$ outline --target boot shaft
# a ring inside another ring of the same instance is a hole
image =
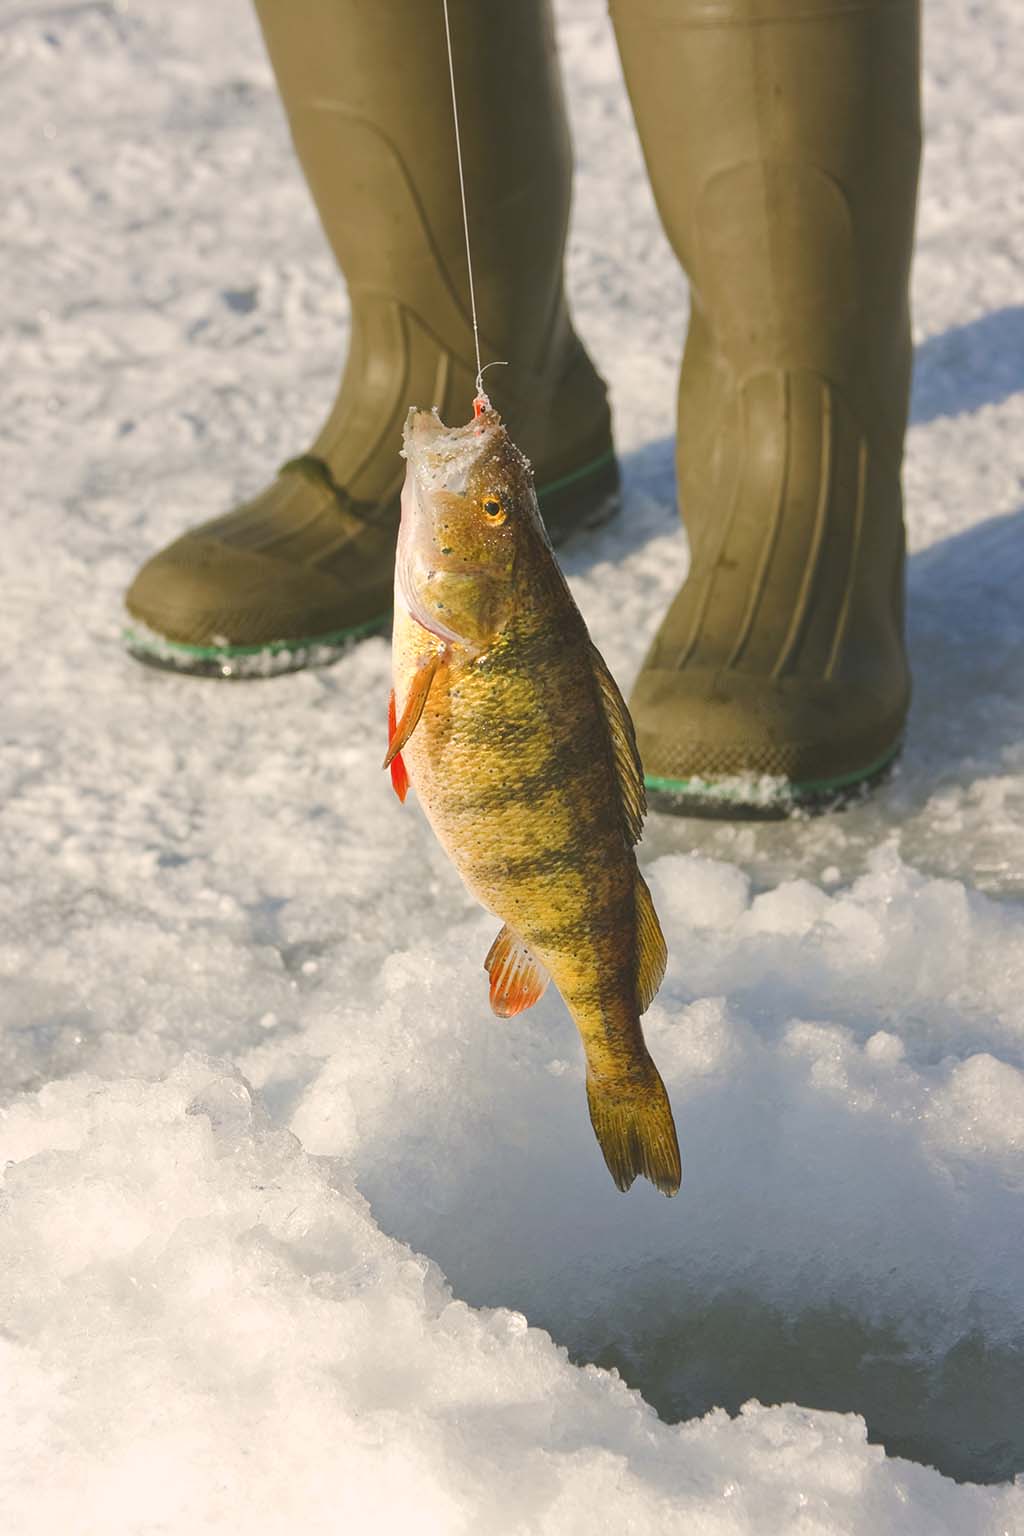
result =
[[[255,0],[298,155],[327,235],[348,285],[357,327],[362,309],[397,304],[474,372],[469,285],[442,8],[416,0]],[[487,383],[492,395],[527,392],[527,375],[544,374],[570,335],[563,294],[562,266],[570,203],[571,151],[548,0],[517,0],[515,5],[481,5],[478,0],[450,0],[452,43],[483,361],[511,358],[517,373],[490,372]]]
[[[906,421],[911,358],[908,288],[920,148],[919,25],[916,0],[880,0],[852,6],[848,0],[621,0],[612,7],[622,60],[660,214],[670,240],[690,279],[698,346],[712,346],[732,386],[766,369],[817,373],[839,388],[877,450],[897,469]]]

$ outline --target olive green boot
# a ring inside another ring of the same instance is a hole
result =
[[[351,341],[340,393],[311,451],[287,463],[273,484],[244,506],[190,531],[147,563],[126,596],[133,623],[126,642],[142,659],[217,676],[260,675],[333,658],[350,639],[385,624],[390,614],[394,549],[402,481],[401,430],[409,405],[436,406],[450,424],[470,418],[476,368],[443,17],[440,4],[407,0],[258,0],[257,9],[301,164],[351,296]],[[569,213],[571,153],[547,0],[518,0],[514,6],[451,0],[451,23],[483,360],[508,360],[487,374],[486,389],[535,469],[542,509],[554,538],[606,516],[618,485],[605,390],[571,327],[563,289],[563,254]]]
[[[670,809],[777,815],[801,803],[831,802],[881,774],[898,751],[911,691],[903,637],[904,540],[900,476],[911,367],[908,286],[919,153],[918,20],[915,0],[621,0],[613,12],[626,77],[662,221],[691,282],[691,319],[680,383],[677,466],[680,501],[691,545],[691,571],[654,640],[630,701],[653,802]]]

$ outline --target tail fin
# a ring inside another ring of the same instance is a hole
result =
[[[677,1193],[681,1182],[681,1161],[672,1111],[663,1082],[653,1062],[649,1060],[647,1070],[639,1080],[632,1077],[603,1078],[587,1073],[587,1095],[591,1121],[609,1171],[619,1190],[628,1191],[637,1175],[643,1175],[668,1197]]]

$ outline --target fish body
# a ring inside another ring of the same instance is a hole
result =
[[[575,1021],[585,1048],[590,1115],[611,1174],[624,1190],[640,1172],[670,1195],[680,1184],[679,1152],[667,1094],[642,1037],[640,1018],[661,982],[666,955],[660,927],[633,852],[644,810],[642,773],[627,707],[589,635],[552,553],[539,515],[529,466],[486,403],[472,424],[448,430],[433,413],[411,411],[406,428],[407,472],[396,566],[393,705],[389,754],[397,789],[410,781],[436,834],[473,895],[504,923],[486,960],[494,1012],[509,1016],[533,1004],[553,979]]]

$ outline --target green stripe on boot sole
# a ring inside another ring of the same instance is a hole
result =
[[[679,780],[645,774],[645,786],[650,791],[652,808],[671,814],[742,819],[782,819],[794,813],[813,813],[842,808],[879,783],[892,767],[902,748],[902,738],[877,760],[863,768],[832,777],[795,782],[780,776],[739,775],[711,780],[695,777]]]
[[[135,658],[155,667],[190,675],[245,679],[278,675],[313,665],[325,665],[337,659],[360,640],[385,629],[391,621],[391,610],[373,619],[352,627],[304,639],[279,640],[250,645],[205,646],[171,641],[138,623],[122,630],[122,643]]]

